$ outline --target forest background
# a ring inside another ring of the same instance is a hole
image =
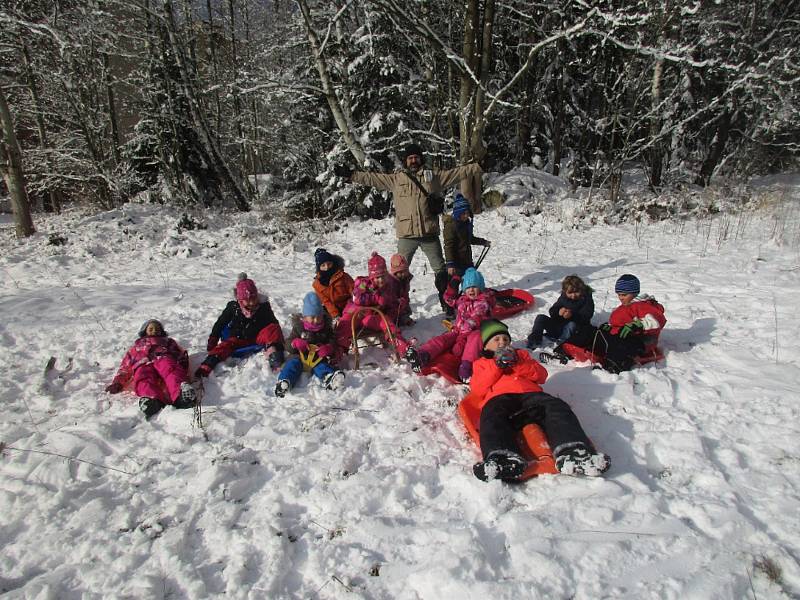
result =
[[[477,159],[487,171],[505,172],[527,164],[564,178],[574,186],[592,186],[614,203],[619,197],[623,169],[632,163],[643,169],[653,193],[693,185],[707,186],[717,176],[738,179],[786,170],[796,164],[800,137],[800,1],[619,0],[614,2],[494,0],[322,0],[46,0],[9,0],[0,11],[0,115],[3,128],[0,163],[17,217],[17,235],[34,231],[26,208],[50,211],[74,202],[108,209],[144,192],[154,201],[207,207],[286,209],[293,218],[340,215],[385,216],[392,207],[384,194],[344,185],[332,172],[338,162],[386,172],[399,167],[399,150],[411,140],[424,144],[429,162],[442,168]],[[462,186],[480,211],[480,180]]]

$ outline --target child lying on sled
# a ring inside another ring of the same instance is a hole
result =
[[[527,424],[536,424],[542,429],[552,450],[558,471],[565,474],[597,476],[609,469],[609,461],[606,455],[598,453],[586,435],[572,409],[562,400],[543,392],[541,387],[548,375],[546,369],[525,351],[512,348],[507,326],[499,320],[489,319],[481,323],[480,334],[483,345],[483,356],[474,362],[474,372],[470,384],[471,393],[481,397],[481,407],[479,431],[483,460],[472,467],[475,476],[484,481],[495,479],[512,481],[522,476],[527,464],[521,453],[516,437]]]
[[[310,292],[304,297],[302,315],[296,314],[292,316],[292,330],[288,340],[288,348],[290,355],[279,374],[274,394],[279,397],[284,397],[287,392],[295,386],[303,371],[304,365],[308,366],[314,376],[321,380],[327,389],[337,389],[344,381],[344,372],[335,368],[330,364],[336,360],[336,345],[330,317],[325,313],[323,306],[315,292]]]

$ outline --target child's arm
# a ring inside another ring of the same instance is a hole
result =
[[[524,378],[541,385],[545,382],[548,376],[547,370],[537,361],[530,357],[527,351],[518,349],[516,351],[518,363],[512,367],[512,375]]]
[[[113,394],[122,391],[125,385],[131,378],[133,374],[133,367],[134,361],[133,352],[133,348],[130,348],[126,353],[111,383],[106,387],[106,391]]]
[[[189,364],[187,351],[180,346],[173,338],[168,338],[167,345],[167,349],[169,353],[178,363],[182,367],[188,370]]]
[[[377,298],[374,290],[368,278],[364,277],[358,277],[354,286],[352,298],[354,303],[360,306],[373,306],[377,304]]]
[[[213,326],[210,336],[218,340],[221,335],[223,329],[233,318],[235,313],[236,301],[230,301],[227,305]]]
[[[496,364],[494,360],[487,358],[479,358],[473,362],[473,374],[470,383],[470,391],[483,399],[494,384],[503,376],[503,372]]]
[[[581,323],[590,323],[594,313],[594,303],[592,295],[588,294],[585,298],[585,300],[577,311],[574,311],[572,320]]]
[[[559,313],[560,309],[564,307],[564,296],[562,293],[557,300],[549,309],[549,313],[552,318],[559,318],[560,314]]]

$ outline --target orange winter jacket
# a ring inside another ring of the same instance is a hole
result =
[[[354,282],[351,276],[342,270],[340,270],[332,276],[328,286],[324,286],[319,280],[318,274],[313,281],[313,288],[320,299],[329,315],[333,318],[339,317],[350,299],[353,292]]]
[[[548,374],[546,369],[537,361],[532,358],[526,350],[516,349],[518,361],[515,366],[504,369],[500,369],[492,358],[481,357],[473,363],[473,373],[470,383],[470,391],[481,398],[479,405],[481,409],[491,398],[503,394],[518,394],[543,391],[540,385],[546,381]]]

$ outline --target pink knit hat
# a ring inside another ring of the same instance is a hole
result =
[[[255,284],[253,280],[249,279],[245,273],[241,273],[235,288],[236,299],[240,301],[258,297],[258,292]]]
[[[408,271],[409,267],[408,263],[404,256],[400,254],[393,254],[390,259],[390,263],[389,272],[393,275],[402,272]]]
[[[368,273],[370,277],[386,276],[387,271],[386,262],[384,258],[376,252],[373,252],[368,262]]]

